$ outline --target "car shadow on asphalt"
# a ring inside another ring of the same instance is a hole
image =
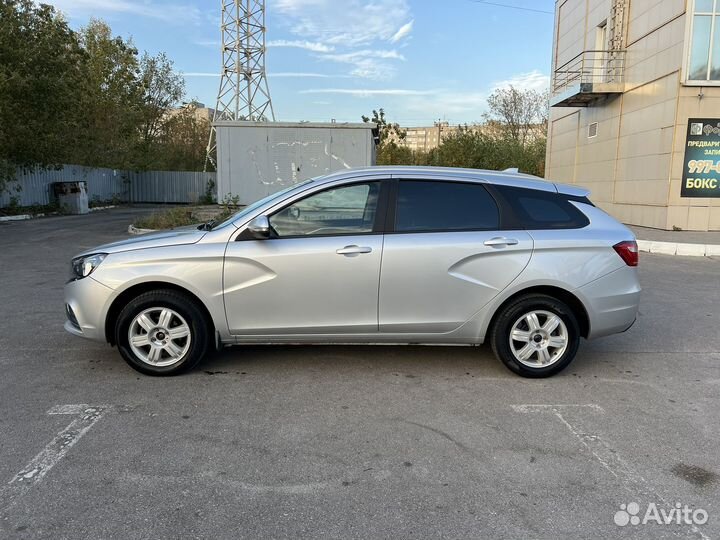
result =
[[[263,372],[314,371],[334,371],[340,374],[373,370],[384,372],[399,372],[410,378],[415,374],[433,374],[467,376],[480,378],[521,379],[502,365],[495,357],[489,345],[468,347],[452,346],[411,346],[317,345],[249,345],[229,347],[210,355],[193,370],[210,375],[221,374],[245,374],[250,369]],[[571,367],[557,376],[571,376],[572,367],[584,365],[588,362],[578,358]]]

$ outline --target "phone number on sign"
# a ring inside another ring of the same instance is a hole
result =
[[[707,174],[713,172],[720,173],[720,161],[706,160],[690,160],[687,164],[688,168],[688,172],[692,174],[700,174],[704,173]]]

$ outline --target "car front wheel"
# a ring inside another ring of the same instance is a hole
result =
[[[122,356],[131,367],[145,374],[158,376],[175,375],[188,370],[195,366],[205,354],[208,347],[209,335],[208,323],[203,312],[191,298],[172,290],[158,290],[144,293],[129,302],[119,315],[117,322],[115,339]]]
[[[577,319],[572,310],[564,303],[550,296],[538,294],[523,296],[505,307],[498,316],[491,333],[491,345],[496,355],[510,370],[524,377],[537,378],[550,376],[564,369],[575,357],[579,344],[580,334]]]

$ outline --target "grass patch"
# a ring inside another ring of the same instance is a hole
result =
[[[27,214],[34,216],[41,214],[50,214],[60,212],[61,208],[56,204],[42,205],[38,204],[27,206],[22,206],[18,204],[16,200],[11,199],[11,203],[6,207],[0,208],[0,216],[11,216]]]
[[[161,212],[157,212],[145,217],[139,219],[134,223],[135,227],[143,229],[167,229],[201,223],[197,218],[193,217],[193,209],[188,207],[176,207]]]
[[[210,219],[214,219],[219,222],[224,220],[238,210],[238,207],[222,206],[217,206],[217,212],[212,215],[208,215],[207,208],[204,211],[202,216],[196,213],[197,209],[193,207],[177,207],[157,212],[145,217],[138,219],[134,224],[135,228],[160,230],[200,224],[206,222]]]
[[[108,206],[117,206],[122,204],[122,200],[118,194],[113,194],[111,198],[107,199],[103,199],[98,196],[93,196],[89,201],[89,208],[92,208]]]

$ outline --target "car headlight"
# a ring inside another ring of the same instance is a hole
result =
[[[99,266],[106,256],[106,254],[99,253],[101,254],[93,254],[80,257],[73,259],[71,265],[71,280],[81,279],[89,275]]]

